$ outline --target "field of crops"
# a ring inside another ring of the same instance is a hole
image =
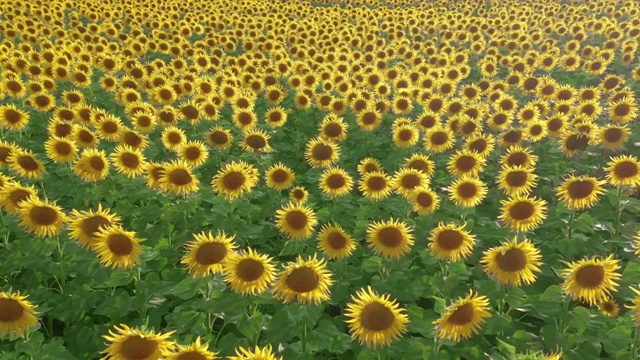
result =
[[[294,1],[272,0],[0,0],[0,360],[404,359],[640,359],[640,58],[640,1],[564,0],[494,1],[350,0]]]

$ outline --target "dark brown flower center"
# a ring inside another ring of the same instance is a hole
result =
[[[158,345],[157,341],[148,339],[139,335],[133,335],[135,336],[130,336],[122,343],[120,351],[121,354],[124,359],[133,360],[139,360],[146,359],[153,355],[158,349]]]
[[[619,178],[625,179],[635,177],[639,172],[638,164],[634,162],[625,160],[620,162],[614,167],[613,171],[615,175]]]
[[[527,258],[523,251],[519,249],[514,248],[497,254],[495,260],[498,267],[502,270],[508,272],[516,272],[525,269],[527,262]]]
[[[404,239],[404,237],[401,231],[395,227],[384,227],[378,231],[378,238],[380,243],[386,247],[392,248],[396,247],[400,245]]]
[[[312,269],[308,267],[302,267],[293,270],[286,278],[285,281],[287,287],[296,292],[300,293],[304,293],[312,291],[318,288],[320,281],[318,274]]]
[[[309,220],[307,216],[303,211],[299,210],[290,210],[285,216],[285,220],[287,225],[295,230],[301,230],[305,228],[308,224]]]
[[[197,264],[204,265],[211,265],[220,263],[227,255],[227,249],[224,244],[216,242],[210,243],[205,243],[200,246],[196,252],[195,256]]]
[[[340,250],[347,246],[348,241],[346,237],[338,231],[331,231],[327,236],[327,241],[329,245],[332,249]]]
[[[39,169],[38,164],[32,156],[28,155],[23,155],[18,157],[17,161],[21,168],[27,171],[35,171]]]
[[[584,265],[575,272],[575,280],[578,285],[584,288],[590,289],[595,288],[601,286],[605,279],[605,271],[602,265]]]
[[[59,218],[58,212],[54,209],[50,207],[46,206],[36,206],[29,211],[29,217],[34,224],[41,226],[46,226],[54,224]]]
[[[331,159],[331,158],[333,154],[333,148],[327,144],[319,143],[314,146],[312,150],[312,158],[318,161],[325,161]]]
[[[393,312],[386,306],[378,302],[372,302],[363,307],[360,317],[360,321],[363,327],[369,331],[378,332],[384,331],[390,328],[393,324],[395,320]]]
[[[81,222],[80,227],[84,234],[91,238],[95,238],[97,234],[102,227],[106,227],[112,224],[107,218],[100,215],[96,215],[85,219]]]
[[[535,206],[531,202],[525,201],[521,201],[514,204],[510,207],[509,212],[510,216],[515,220],[519,221],[526,220],[530,218],[535,214]]]
[[[235,190],[240,188],[245,184],[246,180],[245,175],[240,172],[235,171],[227,174],[223,177],[222,182],[225,189],[231,190]]]
[[[260,261],[253,259],[242,259],[237,265],[237,276],[244,281],[251,282],[260,279],[265,272],[264,265]]]
[[[108,236],[107,243],[108,247],[112,253],[118,256],[126,256],[132,253],[133,247],[132,240],[127,236],[123,234],[115,233],[117,234],[112,234]]]
[[[457,194],[462,198],[467,199],[472,198],[478,194],[478,189],[476,185],[472,183],[468,182],[465,182],[460,184],[457,188]]]
[[[571,199],[583,199],[588,197],[593,194],[593,192],[595,189],[595,185],[593,181],[585,180],[576,180],[569,184],[567,190],[569,195]]]
[[[9,323],[14,322],[20,319],[24,313],[24,309],[20,303],[16,300],[12,299],[6,299],[2,298],[0,301],[0,323]]]
[[[448,319],[448,323],[462,326],[471,323],[473,319],[475,310],[472,303],[465,303],[465,304],[458,306],[451,314]]]
[[[528,174],[526,171],[522,171],[518,170],[519,171],[510,171],[506,176],[506,183],[511,187],[520,187],[524,186],[527,182],[528,178]]]
[[[174,170],[169,174],[169,182],[177,186],[182,186],[187,185],[192,183],[193,181],[191,174],[186,170],[184,169],[179,168]]]

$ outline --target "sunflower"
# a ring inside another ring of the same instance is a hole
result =
[[[396,191],[396,192],[405,197],[410,196],[413,191],[418,188],[424,186],[428,186],[430,182],[429,178],[423,171],[409,168],[400,168],[394,175],[392,182],[392,186]]]
[[[487,121],[489,126],[492,130],[497,132],[506,130],[510,127],[514,119],[514,114],[511,112],[502,111],[498,111],[490,115]]]
[[[286,166],[281,162],[278,162],[270,167],[265,174],[265,180],[268,187],[278,190],[283,190],[288,188],[292,186],[295,179],[295,175],[294,171],[290,168]]]
[[[36,310],[37,306],[27,301],[28,296],[20,295],[20,293],[13,293],[9,294],[4,292],[0,292],[0,337],[6,337],[7,335],[11,338],[17,336],[22,337],[26,337],[31,329],[39,322],[36,316]]]
[[[231,254],[235,253],[237,246],[234,241],[235,235],[229,236],[224,232],[220,230],[214,237],[209,230],[209,233],[202,232],[194,235],[194,239],[186,244],[186,252],[180,263],[188,266],[189,273],[195,278],[202,277],[212,274],[222,274],[224,264]]]
[[[265,292],[275,277],[275,266],[272,258],[266,255],[257,253],[253,249],[249,248],[247,250],[229,254],[226,258],[223,267],[224,281],[229,284],[230,288],[235,292],[245,296],[255,295]]]
[[[405,124],[393,128],[392,133],[392,138],[396,146],[403,148],[407,148],[412,146],[416,144],[420,137],[420,133],[417,127],[412,124]]]
[[[440,260],[457,261],[464,259],[471,255],[476,240],[474,235],[463,229],[465,225],[458,226],[452,223],[445,224],[440,222],[437,227],[432,230],[429,237],[429,245],[430,253],[436,258]]]
[[[332,275],[326,268],[326,264],[325,260],[319,260],[315,256],[304,259],[299,256],[296,261],[285,265],[274,284],[274,298],[281,300],[285,303],[289,303],[294,299],[303,304],[319,304],[330,299],[330,294],[329,287],[333,284]]]
[[[356,113],[356,120],[358,125],[361,129],[365,131],[370,132],[376,129],[380,125],[382,118],[382,114],[375,106],[369,105],[368,106]]]
[[[19,77],[5,77],[0,83],[0,92],[7,94],[10,98],[22,98],[27,95],[27,88]]]
[[[37,197],[37,190],[33,185],[27,186],[22,186],[19,182],[9,181],[0,190],[0,204],[8,214],[18,215],[21,207],[23,203],[32,197]]]
[[[306,202],[308,198],[308,192],[305,188],[300,186],[296,186],[290,190],[289,195],[290,200],[296,203],[302,204]]]
[[[157,180],[159,188],[177,195],[184,195],[196,192],[199,190],[199,180],[192,172],[192,167],[182,160],[175,160],[162,166],[162,171],[158,174],[158,178]],[[147,165],[144,169],[145,173],[149,170]]]
[[[15,107],[14,105],[2,105],[0,108],[0,127],[2,127],[12,131],[20,131],[26,127],[29,123],[30,117],[28,113]]]
[[[599,135],[600,145],[604,148],[610,150],[615,150],[620,148],[628,141],[629,137],[629,131],[625,124],[621,126],[617,125],[610,124],[601,128],[600,127]]]
[[[277,106],[267,110],[264,115],[266,123],[273,128],[282,127],[287,122],[288,118],[288,111],[283,108],[279,106]]]
[[[419,154],[414,152],[410,157],[406,158],[403,166],[409,169],[413,169],[421,171],[426,174],[429,179],[434,175],[435,171],[435,162],[426,155]]]
[[[366,240],[370,248],[378,255],[386,259],[399,259],[410,251],[411,246],[414,244],[414,237],[409,226],[404,222],[394,219],[390,219],[389,221],[375,222],[367,226],[367,231]]]
[[[613,298],[609,297],[608,296],[605,300],[598,303],[598,308],[601,312],[601,313],[607,317],[612,317],[612,318],[617,316],[620,308],[618,304]]]
[[[241,161],[234,161],[224,165],[213,178],[211,182],[215,192],[223,196],[228,200],[233,200],[252,190],[259,180],[258,174],[258,170],[251,165]]]
[[[75,161],[72,166],[73,172],[87,182],[95,182],[105,180],[109,173],[109,164],[105,153],[103,150],[91,149],[85,149]]]
[[[610,184],[617,187],[628,186],[640,187],[640,162],[636,157],[624,155],[617,157],[612,157],[609,162],[605,170],[607,173],[606,177]]]
[[[157,334],[152,331],[148,331],[131,328],[121,323],[119,326],[114,326],[115,331],[109,330],[109,335],[102,336],[111,343],[102,353],[106,354],[105,358],[112,360],[159,360],[163,354],[173,347],[173,343],[167,339],[175,332],[173,331],[162,334]]]
[[[269,144],[270,136],[263,130],[251,129],[243,132],[243,139],[240,143],[240,145],[244,150],[249,152],[268,153],[273,150]]]
[[[206,146],[202,141],[194,140],[184,142],[181,146],[179,146],[176,150],[179,158],[187,164],[193,168],[199,167],[205,163],[209,156],[209,151]]]
[[[582,210],[591,208],[599,201],[598,197],[605,193],[603,186],[606,182],[593,177],[583,175],[581,176],[569,175],[557,189],[557,195],[567,208],[575,210]]]
[[[350,256],[355,248],[356,244],[352,236],[347,233],[342,227],[336,224],[324,224],[317,235],[319,242],[318,247],[325,255],[331,259],[336,260],[342,259]]]
[[[537,185],[538,177],[533,171],[533,169],[529,167],[519,166],[505,166],[500,169],[497,179],[498,188],[503,191],[506,195],[511,196],[525,195],[530,193]]]
[[[519,240],[515,238],[511,241],[507,241],[499,246],[493,247],[484,252],[481,262],[487,275],[502,285],[513,286],[518,287],[523,284],[533,284],[536,280],[536,276],[533,272],[540,272],[541,261],[542,257],[539,250],[535,247],[533,243],[527,239]]]
[[[40,179],[45,171],[45,169],[41,161],[37,159],[33,153],[29,150],[23,149],[14,149],[6,160],[10,169],[18,174],[22,177],[29,179]]]
[[[306,239],[312,235],[314,228],[318,222],[315,212],[310,208],[298,203],[291,202],[276,211],[276,227],[291,240],[302,240]]]
[[[325,195],[334,198],[345,196],[353,189],[353,179],[347,172],[340,168],[335,167],[331,167],[324,170],[319,179],[319,187]]]
[[[54,136],[50,136],[45,143],[45,151],[47,155],[53,162],[58,163],[67,163],[72,161],[76,158],[78,150],[74,142],[67,139],[61,138]]]
[[[391,300],[389,294],[385,294],[380,297],[369,285],[366,289],[357,290],[356,296],[351,296],[352,302],[348,303],[345,311],[346,323],[348,324],[351,337],[370,348],[377,348],[383,346],[388,346],[393,340],[402,336],[407,330],[407,325],[409,321],[406,310],[400,307],[396,300]]]
[[[640,325],[640,290],[636,289],[632,287],[628,287],[635,293],[635,298],[631,301],[633,301],[633,305],[630,305],[632,306],[626,305],[625,307],[629,309],[633,312],[632,316],[634,321],[637,325]]]
[[[435,127],[426,131],[424,141],[425,139],[426,149],[435,153],[441,153],[453,147],[455,143],[455,136],[453,132],[449,129],[445,127]]]
[[[85,103],[85,99],[84,95],[81,91],[77,90],[71,90],[69,91],[63,91],[61,95],[63,100],[66,105],[71,107],[75,106],[79,104]]]
[[[449,173],[457,177],[469,176],[473,177],[478,175],[482,170],[485,164],[485,160],[476,153],[467,150],[458,151],[451,156],[447,165],[447,169]]]
[[[120,134],[119,144],[124,146],[128,146],[134,149],[140,150],[144,150],[148,147],[149,143],[147,135],[142,134],[130,129],[124,128]]]
[[[88,148],[96,148],[99,142],[98,138],[93,132],[83,125],[75,124],[72,131],[72,136],[74,140],[79,147],[87,149]]]
[[[124,230],[119,224],[115,224],[104,227],[100,227],[95,236],[95,241],[92,245],[93,250],[97,253],[101,263],[108,267],[125,269],[133,267],[137,263],[141,250],[140,243],[144,239],[138,239],[135,232]]]
[[[438,195],[432,190],[428,186],[423,186],[416,189],[412,192],[408,198],[409,202],[412,206],[413,210],[417,212],[419,216],[424,216],[429,215],[435,212],[439,206],[440,200]]]
[[[512,229],[516,231],[527,231],[532,230],[538,227],[543,223],[547,216],[547,201],[534,197],[530,197],[526,195],[512,196],[507,200],[502,200],[501,212],[498,219],[502,221]]]
[[[357,168],[358,172],[361,176],[363,176],[367,173],[384,171],[379,161],[373,158],[367,157],[368,158],[363,158],[359,163]]]
[[[256,126],[258,121],[257,116],[253,110],[235,110],[232,116],[232,121],[235,126],[241,130],[245,131],[251,129]]]
[[[195,341],[191,344],[187,346],[180,345],[176,344],[174,351],[166,350],[163,354],[163,360],[212,360],[216,359],[217,353],[208,351],[208,343],[202,344],[200,337],[197,337]]]
[[[37,196],[33,196],[20,203],[18,214],[22,220],[20,224],[28,232],[39,237],[51,237],[60,233],[66,221],[66,216],[60,207],[46,200],[42,202]]]
[[[345,139],[347,135],[348,127],[342,118],[337,116],[333,114],[328,114],[319,125],[319,134],[323,139],[337,142],[341,142]]]
[[[488,192],[486,184],[476,177],[462,177],[453,181],[449,188],[450,195],[450,199],[458,206],[471,208],[476,206],[482,202],[486,196]]]
[[[216,149],[221,150],[227,149],[231,147],[232,143],[233,137],[230,131],[219,127],[214,127],[208,131],[206,135],[206,139],[209,144]]]
[[[277,357],[273,352],[271,345],[261,348],[255,346],[253,350],[240,347],[236,348],[235,351],[236,355],[227,357],[228,360],[282,360],[282,357]]]
[[[38,111],[42,112],[46,112],[56,107],[55,99],[52,95],[46,92],[41,92],[33,94],[29,97],[28,102],[32,107]]]
[[[119,173],[123,174],[129,178],[134,178],[143,174],[145,169],[146,161],[141,151],[128,146],[118,145],[114,150],[110,157],[111,162]]]
[[[84,248],[88,248],[94,245],[98,239],[97,234],[102,229],[111,226],[120,225],[121,218],[115,214],[111,214],[109,209],[103,209],[101,204],[99,203],[97,211],[80,211],[73,209],[67,221],[70,232],[70,237],[79,243],[79,245]]]
[[[535,167],[538,160],[538,157],[532,153],[530,149],[517,146],[513,146],[508,148],[505,154],[501,157],[500,162],[502,166],[520,166],[528,168],[529,167]]]
[[[613,255],[610,255],[606,258],[601,258],[595,257],[582,259],[574,262],[568,263],[568,268],[562,271],[562,275],[565,279],[562,287],[564,292],[576,301],[586,301],[590,306],[607,300],[611,293],[616,291],[618,285],[616,281],[621,280],[621,275],[616,272],[620,269],[619,260],[613,259]]]
[[[162,130],[161,141],[163,145],[167,150],[176,151],[182,146],[186,143],[187,139],[186,133],[181,129],[171,125],[167,126]]]
[[[317,137],[310,140],[306,145],[305,156],[307,163],[314,168],[324,168],[332,165],[339,160],[340,152],[338,145],[332,142]]]
[[[626,123],[637,117],[638,113],[638,108],[635,101],[631,98],[626,97],[609,105],[609,118],[615,122],[620,123]]]
[[[472,290],[463,298],[459,298],[455,303],[448,307],[438,320],[434,321],[438,337],[451,340],[458,343],[460,340],[469,338],[478,331],[485,319],[491,317],[489,303],[489,299],[485,296],[480,296]]]
[[[391,195],[392,190],[391,183],[392,185],[392,180],[386,173],[379,171],[364,174],[359,182],[358,187],[365,197],[370,198],[374,200],[380,200],[385,198]]]

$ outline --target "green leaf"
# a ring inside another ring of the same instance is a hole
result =
[[[627,326],[618,326],[606,332],[605,336],[601,337],[602,343],[606,352],[610,354],[614,354],[618,351],[622,349],[626,349],[629,347],[631,336],[631,329]]]
[[[246,314],[236,323],[236,326],[241,333],[246,337],[250,339],[256,339],[261,330],[263,323],[263,316],[260,312],[256,312],[250,316]]]
[[[516,353],[516,347],[510,344],[509,344],[498,338],[497,339],[498,345],[498,349],[503,353],[509,355],[510,359],[514,357]]]
[[[170,294],[175,296],[181,299],[185,300],[193,298],[197,292],[201,289],[201,282],[188,276],[178,283],[175,286],[171,291]]]
[[[567,324],[570,326],[575,328],[580,335],[588,328],[590,322],[590,318],[591,314],[590,314],[589,310],[583,307],[576,307],[571,313],[570,318]]]

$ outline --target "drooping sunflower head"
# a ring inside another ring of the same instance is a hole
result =
[[[291,202],[276,211],[276,226],[284,235],[293,240],[302,240],[310,237],[314,229],[318,222],[315,212],[310,208],[299,203]]]
[[[368,285],[367,289],[360,289],[352,298],[345,311],[346,322],[349,326],[349,330],[353,339],[357,339],[360,343],[365,345],[370,348],[375,348],[387,346],[395,339],[401,337],[407,330],[407,325],[409,321],[404,309],[400,307],[396,300],[392,300],[389,294],[379,295]]]
[[[224,280],[230,286],[233,291],[242,295],[247,296],[258,294],[265,292],[275,278],[275,266],[271,257],[256,252],[249,247],[247,250],[229,254],[223,265]]]
[[[485,296],[480,296],[472,290],[464,298],[460,298],[445,311],[438,320],[434,321],[436,325],[437,336],[444,339],[448,339],[457,342],[463,339],[469,338],[478,332],[485,319],[491,317],[490,311],[489,299]]]
[[[37,306],[32,304],[27,300],[27,296],[21,295],[18,293],[10,293],[0,292],[0,337],[3,338],[7,336],[12,337],[18,336],[21,337],[26,337],[31,329],[37,324],[38,320],[36,316],[36,310]]]
[[[224,269],[223,265],[228,257],[235,252],[237,247],[234,241],[235,235],[229,236],[221,230],[215,236],[209,233],[202,232],[194,235],[194,239],[186,244],[186,251],[184,256],[181,261],[182,264],[187,265],[189,272],[193,277],[204,277],[211,274],[222,274]]]
[[[535,247],[533,243],[527,239],[520,241],[516,238],[500,245],[492,248],[484,252],[484,257],[480,260],[484,267],[484,271],[492,278],[501,285],[514,286],[518,287],[523,284],[532,284],[536,279],[534,272],[540,272],[541,261],[542,257],[539,250]]]
[[[329,288],[333,283],[332,274],[326,268],[326,261],[320,260],[315,256],[304,259],[299,256],[297,260],[286,265],[278,277],[274,285],[275,288],[274,297],[286,303],[290,302],[295,299],[300,303],[305,304],[319,304],[330,299],[330,293]]]
[[[557,195],[567,208],[571,209],[580,210],[591,208],[599,201],[599,196],[603,194],[605,190],[603,186],[605,182],[594,177],[583,175],[579,176],[573,175],[569,175],[557,189]]]
[[[167,339],[174,333],[173,331],[166,333],[156,334],[155,332],[142,329],[131,328],[123,323],[118,326],[114,326],[114,330],[109,330],[109,335],[102,336],[109,342],[109,346],[102,352],[109,358],[124,360],[144,359],[147,360],[159,360],[163,354],[173,347],[173,342]]]
[[[387,221],[375,222],[368,225],[367,229],[366,240],[370,248],[378,255],[386,259],[399,259],[408,253],[414,243],[414,236],[409,225],[402,221],[395,219],[391,219]]]
[[[616,291],[618,285],[617,281],[621,279],[621,275],[617,272],[620,268],[619,261],[611,255],[606,258],[601,258],[595,257],[583,259],[569,263],[567,269],[563,270],[562,274],[565,280],[562,286],[564,292],[575,300],[587,302],[590,306],[607,300],[611,293]]]

